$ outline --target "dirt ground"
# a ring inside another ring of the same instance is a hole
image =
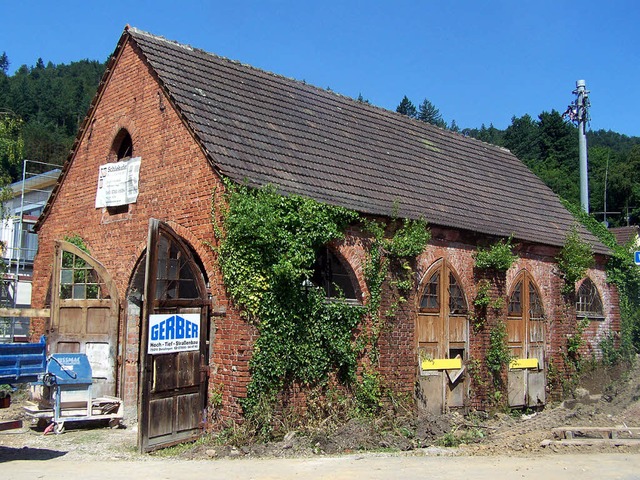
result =
[[[373,452],[405,452],[409,455],[464,456],[491,456],[528,457],[539,455],[612,454],[640,454],[640,438],[637,445],[617,445],[613,442],[589,446],[571,446],[556,444],[552,429],[565,426],[582,427],[640,427],[640,358],[633,368],[624,372],[621,379],[615,379],[619,371],[601,370],[584,377],[581,388],[576,391],[576,397],[559,404],[547,406],[543,411],[522,415],[505,414],[461,416],[456,414],[445,416],[428,416],[391,422],[381,419],[374,421],[351,420],[333,428],[289,432],[281,441],[245,445],[224,443],[220,438],[206,436],[192,444],[179,446],[147,455],[141,455],[136,452],[137,425],[125,422],[121,428],[111,428],[101,425],[68,425],[65,433],[44,435],[42,430],[27,428],[0,432],[0,462],[26,460],[47,460],[64,456],[65,460],[80,461],[108,461],[121,460],[141,462],[162,458],[186,460],[206,460],[216,458],[309,458],[348,453]],[[0,420],[22,417],[21,398],[9,408],[0,410]]]

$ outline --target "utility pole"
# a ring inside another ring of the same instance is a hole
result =
[[[589,119],[588,109],[591,105],[588,96],[589,92],[586,88],[586,83],[583,79],[576,81],[576,88],[572,93],[576,95],[576,99],[562,116],[568,116],[571,121],[578,126],[579,144],[580,185],[580,196],[582,209],[589,214],[588,168],[587,155],[586,124]]]

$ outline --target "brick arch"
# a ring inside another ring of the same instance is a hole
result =
[[[135,153],[138,149],[140,141],[139,129],[135,123],[135,121],[125,114],[124,114],[112,125],[110,134],[111,142],[110,142],[104,146],[109,149],[105,153],[105,159],[109,162],[113,162],[117,160],[117,147],[114,148],[114,143],[123,130],[125,131],[130,135],[133,147]]]
[[[465,292],[473,292],[475,288],[473,272],[473,261],[470,255],[460,255],[459,249],[448,247],[430,247],[417,258],[415,277],[420,286],[426,274],[439,259],[445,259],[452,267],[457,275],[457,279]]]
[[[470,257],[462,257],[454,255],[448,255],[448,249],[439,249],[423,253],[418,259],[415,273],[418,287],[418,293],[420,292],[426,276],[434,267],[439,260],[446,261],[453,271],[457,281],[463,291],[468,302],[476,288],[473,275],[473,263]]]
[[[355,280],[354,286],[356,286],[361,296],[362,303],[368,297],[369,293],[364,272],[366,259],[366,253],[361,242],[343,240],[338,242],[333,242],[328,245],[331,251],[335,253],[342,263],[348,270],[353,280]]]
[[[125,405],[130,405],[127,416],[137,417],[138,377],[138,368],[140,341],[140,326],[142,311],[140,300],[142,293],[141,277],[136,277],[145,269],[144,261],[147,245],[146,240],[137,243],[134,252],[129,259],[124,271],[129,272],[129,277],[125,287],[123,315],[121,319],[124,332],[122,341],[125,346],[125,353],[121,373],[123,395],[125,399]],[[186,245],[193,253],[194,258],[199,265],[206,280],[210,279],[211,272],[207,271],[206,264],[213,265],[212,250],[205,246],[203,241],[196,236],[187,228],[173,221],[164,221]]]
[[[521,268],[513,271],[515,273],[507,278],[507,294],[511,293],[513,288],[524,276],[528,276],[532,280],[539,295],[542,295],[538,280],[535,275],[530,269],[526,268]]]
[[[215,258],[211,248],[207,246],[205,241],[195,235],[187,228],[173,221],[169,220],[164,222],[178,234],[196,254],[205,269],[204,273],[207,278],[213,278],[216,274]],[[126,286],[127,290],[131,281],[131,277],[135,274],[135,270],[142,256],[144,255],[147,245],[146,239],[137,244],[127,264],[124,269],[125,272],[130,272],[129,279]]]

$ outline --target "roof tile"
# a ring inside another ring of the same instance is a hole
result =
[[[219,170],[234,180],[256,186],[273,183],[284,193],[299,194],[373,215],[390,215],[397,204],[400,216],[421,217],[434,224],[501,236],[514,235],[517,239],[558,246],[563,245],[568,231],[576,222],[556,196],[519,160],[507,150],[294,80],[273,74],[131,28],[127,31],[152,67]],[[582,229],[583,236],[601,253],[608,250],[590,234]]]

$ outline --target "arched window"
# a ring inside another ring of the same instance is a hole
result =
[[[318,253],[314,267],[314,273],[311,280],[313,284],[324,289],[328,298],[342,298],[359,303],[357,292],[358,288],[354,285],[353,276],[338,256],[327,247],[322,247]]]
[[[582,283],[578,290],[576,305],[576,312],[578,317],[587,317],[593,319],[602,319],[604,318],[602,301],[597,288],[593,282],[587,277]]]
[[[442,293],[440,287],[441,270],[436,270],[429,278],[426,282],[424,290],[420,302],[420,311],[425,313],[432,312],[437,312],[440,310],[441,298]],[[466,314],[467,310],[467,303],[463,292],[455,276],[452,271],[448,271],[448,284],[446,285],[448,301],[448,310],[449,314]]]
[[[538,289],[528,275],[526,275],[516,283],[509,298],[508,309],[508,316],[514,318],[522,318],[524,312],[529,320],[544,320],[544,311],[543,306]],[[527,295],[527,299],[523,298],[523,294]],[[522,291],[526,288],[526,292]]]
[[[120,160],[132,157],[133,155],[133,146],[132,139],[129,133],[126,129],[121,129],[118,133],[113,141],[112,150],[115,154],[117,160]]]
[[[121,129],[113,140],[112,147],[112,155],[115,155],[117,160],[127,160],[133,156],[133,144],[132,139],[129,133],[126,129]],[[107,211],[111,215],[125,214],[129,212],[129,204],[124,204],[126,205],[112,206],[107,207]]]
[[[100,300],[110,298],[109,291],[106,287],[102,279],[96,270],[80,256],[68,251],[63,251],[60,272],[60,288],[59,295],[62,300],[84,300],[89,299]]]

